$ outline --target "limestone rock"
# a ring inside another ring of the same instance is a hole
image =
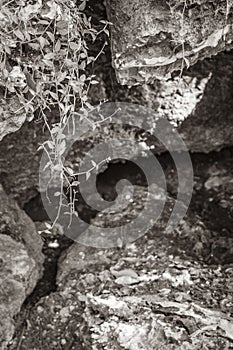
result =
[[[17,96],[13,96],[13,97],[7,99],[3,97],[1,91],[0,93],[1,98],[0,107],[0,141],[2,140],[5,135],[12,133],[18,130],[29,117],[29,111],[27,114],[23,107],[20,103]]]
[[[145,107],[149,107],[154,111],[158,111],[161,116],[169,119],[178,129],[191,152],[209,152],[223,149],[221,148],[232,146],[233,142],[233,65],[233,52],[219,54],[215,57],[202,61],[191,67],[190,71],[184,73],[180,80],[176,76],[166,81],[157,81],[152,84],[146,84],[129,88],[116,83],[113,90],[105,81],[101,83],[103,90],[107,92],[107,98],[111,101],[136,103]],[[24,122],[20,130],[4,137],[0,144],[0,181],[3,185],[7,193],[11,193],[21,206],[37,195],[39,188],[39,168],[41,153],[38,148],[43,142],[49,139],[49,134],[44,127],[43,122]],[[101,141],[111,139],[114,135],[113,131],[109,129],[106,134],[96,132],[96,135],[87,135],[86,139],[77,144],[70,152],[69,163],[78,169],[79,159],[94,145]],[[134,146],[131,154],[136,155]]]
[[[41,252],[42,247],[42,243],[41,239],[37,233],[35,226],[31,219],[27,216],[25,212],[21,210],[16,202],[12,199],[6,195],[1,185],[0,188],[0,233],[8,235],[15,240],[24,244],[32,258],[34,259],[40,272],[43,261],[43,256]]]
[[[157,84],[148,85],[146,84],[139,88],[145,102],[152,109],[158,111],[160,116],[168,119],[177,129],[184,141],[188,149],[192,152],[209,152],[219,150],[225,147],[232,146],[233,142],[233,121],[231,89],[227,76],[222,78],[221,84],[223,88],[222,92],[216,96],[216,90],[219,83],[221,68],[220,71],[214,73],[210,72],[208,77],[205,72],[202,77],[198,73],[196,77],[189,74],[184,74],[181,78],[177,77],[171,79],[167,81],[161,81],[158,88]]]
[[[131,87],[123,86],[116,82],[113,91],[109,91],[109,99],[114,101],[134,103],[147,107],[158,113],[161,118],[166,118],[176,127],[183,138],[188,148],[192,152],[209,152],[223,149],[221,148],[232,146],[233,142],[233,86],[232,82],[233,68],[233,51],[218,54],[210,59],[206,59],[198,62],[188,70],[183,71],[182,77],[175,75],[165,80],[156,80],[150,84],[146,84]]]
[[[173,71],[178,70],[182,71],[184,67],[189,66],[201,59],[214,55],[223,50],[232,48],[232,1],[205,0],[187,1],[176,1],[172,0],[166,1],[160,0],[155,3],[153,0],[147,1],[130,0],[126,2],[123,0],[109,0],[107,3],[107,9],[109,20],[113,25],[111,26],[113,63],[117,74],[118,80],[123,84],[133,85],[138,83],[151,82],[156,78],[161,78],[168,77]]]
[[[26,298],[33,290],[42,273],[43,255],[41,251],[42,247],[42,242],[36,231],[34,224],[31,220],[18,206],[14,201],[7,197],[1,186],[0,188],[0,287],[0,308],[1,312],[0,335],[0,349],[4,350],[14,334],[14,318],[19,311]]]
[[[170,240],[171,236],[161,235],[162,224],[157,230],[123,249],[96,249],[82,246],[76,243],[72,245],[60,260],[57,279],[58,288],[56,292],[40,300],[31,312],[21,345],[22,350],[30,348],[44,349],[46,343],[50,349],[59,349],[68,348],[73,350],[78,349],[148,349],[198,349],[203,348],[207,341],[214,348],[231,346],[233,321],[228,315],[229,308],[231,303],[232,268],[225,269],[208,266],[195,260],[182,259],[176,254],[172,254],[174,247]],[[183,239],[192,240],[194,231],[190,233],[191,224],[182,228]],[[224,298],[224,302],[220,304],[215,294],[217,289],[220,298]],[[199,229],[205,236],[206,230],[204,225],[200,223]],[[227,292],[225,288],[226,282],[229,287]],[[185,254],[193,251],[188,249]]]
[[[214,348],[231,347],[233,320],[229,315],[229,310],[232,306],[232,282],[233,270],[231,266],[211,265],[205,264],[215,252],[211,250],[212,241],[217,238],[213,230],[209,230],[195,211],[189,211],[186,218],[175,231],[168,233],[164,231],[174,200],[170,199],[161,217],[148,233],[136,241],[121,248],[97,249],[75,243],[63,254],[59,261],[57,279],[57,290],[39,301],[31,311],[21,344],[21,350],[36,348],[42,350],[47,346],[51,349],[60,349],[67,348],[72,350],[81,349],[156,349],[204,349],[207,342]],[[107,218],[99,216],[91,223],[101,225]],[[137,208],[125,210],[126,220]],[[18,349],[16,345],[11,350]]]
[[[0,289],[0,304],[1,314],[0,337],[0,348],[5,350],[7,344],[11,339],[14,333],[14,323],[13,318],[20,310],[20,308],[26,298],[32,291],[40,275],[38,270],[37,263],[29,254],[25,246],[21,243],[14,240],[9,236],[0,233],[0,258],[1,262],[0,281],[1,288]]]
[[[39,145],[47,139],[49,138],[49,134],[43,132],[43,124],[33,122],[25,122],[21,129],[4,137],[0,144],[0,182],[3,186],[7,194],[12,193],[20,205],[37,194],[38,189],[39,165],[41,154],[38,150]]]

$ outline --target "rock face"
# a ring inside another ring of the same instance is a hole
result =
[[[45,297],[41,298],[38,303],[29,309],[28,320],[23,329],[23,337],[18,331],[9,349],[16,350],[20,347],[21,350],[36,349],[82,350],[91,349],[99,350],[138,349],[142,350],[161,349],[177,350],[196,349],[228,349],[232,348],[233,320],[229,312],[232,308],[232,289],[233,285],[232,214],[231,202],[233,190],[232,183],[232,155],[228,149],[218,155],[217,163],[215,154],[202,155],[196,164],[193,202],[185,219],[175,231],[166,234],[164,229],[171,214],[171,208],[175,201],[177,185],[173,171],[165,170],[169,185],[169,192],[173,194],[174,198],[169,197],[161,217],[149,232],[135,242],[122,247],[107,249],[86,247],[74,242],[61,257],[58,265],[56,283],[57,289]],[[126,220],[136,212],[140,211],[146,188],[140,186],[140,196],[135,198],[136,205],[128,206],[124,213]],[[101,224],[105,222],[106,217],[99,215],[91,222],[97,224],[101,236]],[[109,220],[114,224],[117,219],[123,220],[119,214]],[[109,187],[109,182],[105,178],[105,185]]]
[[[49,137],[48,133],[43,134],[43,123],[36,124],[33,120],[31,123],[25,122],[21,129],[14,133],[5,136],[0,145],[0,182],[3,186],[6,192],[14,195],[20,205],[24,203],[27,199],[36,195],[38,188],[39,164],[41,153],[37,151],[39,145]]]
[[[185,256],[192,251],[191,247],[184,252],[183,248],[188,241],[194,247],[201,237],[206,238],[210,234],[203,223],[198,220],[195,226],[191,218],[182,226],[177,243],[171,241],[172,236],[161,235],[164,225],[163,219],[149,235],[122,249],[95,249],[77,244],[73,244],[60,260],[57,278],[57,291],[40,300],[30,314],[28,325],[25,330],[21,345],[22,350],[37,348],[44,349],[46,345],[51,349],[103,349],[107,350],[128,349],[141,349],[145,350],[156,349],[205,349],[206,343],[211,344],[211,348],[229,348],[232,341],[233,319],[228,315],[231,302],[232,268],[227,269],[211,267],[192,259],[179,259],[179,254],[183,251]],[[199,250],[197,256],[206,252]],[[12,350],[18,348],[13,345]],[[225,285],[229,286],[227,291]]]
[[[126,2],[123,0],[109,0],[107,7],[108,16],[111,23],[113,64],[116,70],[118,79],[122,84],[134,85],[139,83],[150,82],[157,78],[161,78],[168,77],[173,71],[178,70],[182,71],[184,67],[189,66],[201,59],[214,55],[223,50],[232,48],[232,1],[205,0],[167,1],[140,0],[131,0]]]
[[[131,87],[123,86],[116,82],[113,89],[109,93],[108,98],[113,101],[128,102],[134,103],[149,107],[156,112],[162,117],[167,118],[171,123],[177,127],[187,146],[191,152],[207,152],[219,150],[225,147],[233,146],[233,85],[232,81],[233,73],[233,51],[218,54],[210,59],[206,59],[198,62],[188,70],[184,71],[181,77],[175,75],[166,80],[156,80],[150,84],[145,84]]]
[[[201,62],[194,66],[189,73],[185,73],[180,81],[175,77],[166,82],[158,81],[154,83],[130,88],[116,84],[114,90],[110,90],[105,81],[103,83],[107,92],[107,98],[114,101],[135,103],[150,108],[154,111],[158,110],[159,115],[169,119],[178,129],[185,141],[188,148],[191,152],[211,152],[233,145],[233,60],[233,52],[220,54],[212,59]],[[49,134],[43,126],[44,123],[27,122],[16,132],[6,136],[0,143],[0,181],[3,185],[7,193],[11,193],[21,206],[37,195],[39,188],[39,169],[41,153],[38,149],[41,143],[49,139]],[[111,140],[115,134],[109,128],[108,132],[91,134],[70,153],[69,162],[75,166],[79,164],[79,160],[92,145],[96,145],[101,141]],[[135,147],[132,152],[135,156]]]
[[[225,147],[233,146],[233,116],[232,109],[233,103],[232,84],[229,78],[233,72],[230,60],[230,55],[220,55],[226,64],[223,68],[217,58],[214,61],[216,65],[211,67],[205,62],[197,64],[194,70],[183,74],[182,78],[176,77],[172,78],[166,81],[162,81],[152,84],[145,84],[138,89],[141,93],[146,104],[154,110],[158,111],[159,115],[168,119],[175,126],[191,152],[206,152],[217,151]],[[228,68],[230,75],[224,75]]]
[[[0,141],[2,140],[4,136],[10,133],[12,133],[18,130],[28,118],[26,113],[23,108],[18,99],[18,97],[13,96],[15,97],[7,98],[3,97],[2,92],[0,92],[1,101],[0,102]]]
[[[36,231],[34,224],[26,214],[20,210],[17,204],[12,200],[8,198],[0,186],[0,287],[0,308],[1,312],[0,331],[0,349],[4,350],[14,334],[14,316],[19,312],[21,307],[27,296],[31,293],[42,273],[43,255],[41,251],[42,247],[42,242]]]

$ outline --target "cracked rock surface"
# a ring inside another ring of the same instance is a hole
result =
[[[43,266],[42,242],[35,228],[34,224],[31,220],[18,206],[16,202],[8,197],[0,186],[0,308],[1,312],[0,331],[0,349],[5,349],[7,344],[11,339],[14,333],[14,316],[19,312],[22,305],[26,298],[33,290],[42,274]]]
[[[27,323],[9,348],[15,350],[20,342],[20,349],[44,349],[49,343],[49,349],[103,349],[107,350],[130,349],[205,349],[230,349],[233,342],[232,291],[233,271],[231,263],[232,259],[231,245],[224,236],[224,232],[221,233],[225,251],[216,250],[216,243],[220,237],[198,213],[192,205],[185,219],[175,231],[168,233],[164,231],[174,200],[170,197],[161,217],[149,232],[135,242],[119,248],[105,249],[86,247],[74,242],[60,257],[56,279],[57,289],[39,300],[30,311]],[[224,169],[221,165],[215,169],[219,181],[212,179],[210,167],[202,186],[208,187],[208,193],[221,185],[221,180],[224,175]],[[133,215],[135,211],[141,209],[141,198],[145,189],[139,187],[133,210],[129,206],[125,212],[125,218],[117,217],[122,221]],[[100,215],[91,221],[98,226],[107,219]],[[230,197],[231,185],[221,189],[222,197],[226,192]],[[201,185],[200,181],[195,187],[197,192]]]
[[[129,349],[211,349],[224,348],[229,349],[232,344],[233,319],[228,312],[232,306],[232,277],[233,271],[231,267],[212,267],[200,262],[193,258],[179,258],[175,250],[182,250],[182,243],[178,241],[172,241],[176,236],[161,236],[161,231],[164,225],[162,220],[155,230],[135,243],[129,245],[124,249],[96,249],[82,246],[75,242],[60,259],[57,279],[57,290],[39,301],[30,313],[27,326],[24,330],[20,349],[44,349],[49,343],[49,349],[104,349],[108,350]],[[195,232],[193,222],[182,227],[183,240],[189,241]],[[199,221],[198,235],[189,242],[192,246],[199,235],[206,235],[207,231],[205,225]],[[14,345],[10,349],[17,349]]]
[[[131,0],[126,2],[123,0],[109,0],[107,3],[107,9],[109,20],[112,24],[111,31],[112,39],[111,37],[113,59],[113,63],[119,81],[123,84],[133,85],[151,82],[155,79],[159,79],[169,77],[173,71],[178,70],[182,71],[185,66],[189,66],[195,63],[199,60],[216,54],[221,51],[232,48],[232,1],[204,0],[188,1],[175,1],[171,0],[167,1],[140,0]]]

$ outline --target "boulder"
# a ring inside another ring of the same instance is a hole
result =
[[[232,341],[233,320],[228,313],[232,303],[232,281],[233,271],[232,266],[211,265],[206,264],[211,256],[211,244],[215,237],[213,231],[208,229],[196,212],[191,211],[177,229],[169,233],[164,231],[174,200],[170,198],[162,216],[148,233],[136,241],[123,247],[107,249],[97,249],[75,243],[61,256],[58,266],[57,283],[57,290],[39,301],[31,310],[27,325],[24,330],[23,337],[15,339],[12,349],[16,349],[19,342],[22,350],[33,349],[43,349],[47,346],[51,349],[117,349],[191,349],[204,349],[208,341],[212,348],[229,348]],[[138,202],[136,207],[124,211],[125,219],[132,215],[137,208]],[[100,226],[106,219],[99,215],[92,223]]]
[[[47,346],[51,349],[112,349],[181,349],[196,349],[205,348],[205,343],[212,344],[213,348],[229,347],[232,341],[233,320],[228,314],[231,301],[232,267],[227,270],[206,265],[193,259],[181,259],[177,254],[173,255],[169,238],[164,237],[160,244],[161,231],[159,227],[156,238],[151,235],[145,239],[141,239],[123,249],[118,248],[105,250],[85,247],[75,242],[61,258],[58,270],[57,283],[58,287],[57,291],[41,299],[31,311],[28,324],[21,342],[21,350],[32,348],[43,349]],[[182,233],[185,237],[192,236],[195,230],[190,233],[192,225],[184,226]],[[198,221],[198,229],[200,235],[208,234],[204,225]],[[226,283],[229,287],[226,292]]]
[[[232,81],[233,71],[233,51],[220,53],[216,56],[198,62],[188,70],[184,70],[181,76],[174,73],[170,79],[156,80],[149,84],[144,84],[130,87],[126,86],[122,86],[115,80],[112,89],[106,89],[110,101],[135,103],[150,108],[162,118],[167,118],[176,128],[183,138],[188,148],[192,152],[205,152],[218,151],[222,149],[233,145],[233,85]],[[106,84],[108,84],[107,77]]]
[[[32,119],[32,115],[30,113],[26,113],[23,106],[19,101],[18,97],[17,96],[7,97],[9,98],[4,97],[1,91],[0,92],[0,98],[1,96],[0,103],[0,141],[8,134],[12,133],[18,130],[23,124],[26,120],[28,120]]]
[[[0,308],[1,312],[0,333],[0,349],[5,350],[14,333],[14,318],[19,311],[26,298],[32,292],[41,276],[43,271],[43,265],[42,242],[31,219],[19,208],[15,201],[9,198],[0,186],[0,287]]]
[[[219,0],[186,0],[178,1],[172,0],[166,1],[140,0],[131,0],[126,2],[123,0],[107,0],[107,11],[109,20],[112,24],[111,28],[112,60],[119,81],[123,84],[133,85],[151,82],[155,79],[169,77],[173,71],[183,71],[184,67],[192,65],[201,59],[215,55],[219,52],[233,47],[232,38],[232,1]]]

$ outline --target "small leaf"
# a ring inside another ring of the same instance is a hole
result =
[[[44,60],[44,64],[49,67],[49,68],[54,69],[54,67],[53,62],[48,60]]]
[[[86,174],[86,179],[87,181],[90,177],[91,176],[91,172],[89,171],[87,171]]]
[[[136,278],[129,276],[120,276],[122,277],[118,277],[115,281],[115,283],[122,285],[130,285],[135,284],[140,282],[141,281],[137,278]]]
[[[46,41],[43,37],[39,37],[38,39],[41,47],[43,49],[46,43]]]
[[[52,99],[58,100],[58,95],[57,94],[50,91],[49,90],[49,94],[54,98]]]
[[[11,55],[11,49],[6,45],[4,45],[4,49],[7,54]]]
[[[66,144],[65,140],[61,140],[63,141],[58,145],[58,152],[60,155],[64,153],[66,148]]]
[[[55,39],[55,38],[53,33],[49,32],[47,32],[47,34],[49,38],[53,43]]]
[[[52,141],[47,141],[47,143],[46,143],[49,148],[52,149],[54,148],[54,145]]]
[[[40,44],[36,43],[28,43],[28,46],[32,48],[32,49],[37,51],[38,50],[40,49]]]
[[[46,54],[43,58],[43,59],[48,60],[52,59],[53,57],[54,59],[54,53],[50,53]]]
[[[91,83],[93,85],[99,84],[99,81],[95,80],[92,80]]]
[[[61,43],[59,39],[58,39],[55,45],[55,50],[56,52],[60,51],[61,47]]]
[[[46,225],[47,229],[51,229],[52,227],[52,225],[50,223],[46,222],[45,223],[45,227]]]
[[[66,29],[58,29],[60,35],[64,36],[68,34],[68,30]]]
[[[57,76],[57,80],[59,83],[63,81],[66,77],[67,76],[67,72],[59,72]]]
[[[22,41],[24,41],[25,40],[24,35],[20,30],[16,29],[14,32],[15,35]]]
[[[84,10],[86,6],[86,1],[83,1],[79,7],[79,11],[84,11]]]
[[[85,61],[81,62],[81,64],[79,65],[79,69],[84,70],[85,70],[86,66],[86,62]]]
[[[184,60],[186,64],[187,68],[191,67],[190,66],[190,63],[188,59],[185,57],[183,57]]]
[[[84,82],[86,79],[86,75],[84,74],[82,74],[79,79],[80,79],[81,82]]]
[[[126,269],[118,271],[113,269],[110,269],[111,273],[116,277],[121,277],[126,276],[134,278],[138,278],[138,276],[136,272],[134,270],[130,269]]]
[[[39,20],[39,22],[37,23],[41,24],[46,25],[50,24],[49,21],[45,20]]]
[[[61,171],[62,173],[62,165],[59,163],[57,163],[54,167],[53,169],[56,171]]]
[[[80,54],[80,58],[84,59],[85,58],[87,57],[87,53],[85,52],[84,54],[84,52]]]
[[[69,175],[72,176],[73,176],[74,172],[72,171],[74,170],[68,167],[65,168]]]
[[[58,131],[59,133],[60,127],[57,125],[56,125],[52,128],[51,133],[53,134],[57,133]]]
[[[81,47],[81,42],[77,43],[73,42],[70,42],[69,45],[70,48],[75,51],[79,51]]]

